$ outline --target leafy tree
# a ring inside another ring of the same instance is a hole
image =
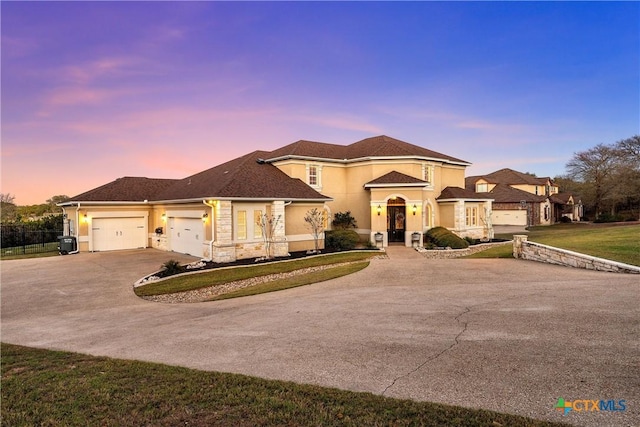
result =
[[[344,230],[353,229],[357,227],[356,221],[354,217],[352,216],[350,210],[345,212],[338,212],[334,214],[334,218],[332,224],[335,229]]]
[[[13,222],[18,221],[17,214],[17,208],[14,202],[16,197],[8,193],[0,193],[0,219],[2,223]]]
[[[316,208],[314,208],[306,212],[304,219],[308,229],[309,228],[314,239],[315,253],[319,253],[319,238],[322,233],[324,229],[324,212]]]

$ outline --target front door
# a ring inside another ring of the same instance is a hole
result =
[[[388,238],[389,242],[404,242],[405,238],[406,219],[405,212],[405,206],[404,205],[400,206],[388,206],[387,211],[387,220],[388,224],[387,228],[388,234]]]

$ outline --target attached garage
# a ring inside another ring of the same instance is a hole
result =
[[[169,217],[169,246],[172,251],[199,257],[203,257],[203,245],[205,234],[204,225],[201,218],[175,217]]]
[[[91,220],[91,231],[90,250],[95,251],[104,251],[128,249],[146,248],[148,243],[147,230],[147,219],[145,216],[127,217],[111,217],[93,217]]]
[[[493,225],[518,225],[527,226],[527,210],[500,210],[493,208],[492,215],[492,221]]]

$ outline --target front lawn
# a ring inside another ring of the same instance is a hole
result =
[[[571,224],[558,224],[550,226],[541,226],[531,227],[528,232],[528,240],[593,256],[633,265],[640,266],[640,225],[619,223],[611,224],[569,223]],[[508,246],[496,248],[468,256],[468,258],[483,258],[512,257],[512,246]],[[511,235],[501,235],[495,237],[511,238]]]
[[[558,426],[562,425],[496,412],[431,403],[387,398],[369,393],[360,393],[281,381],[267,380],[235,374],[207,372],[172,366],[91,356],[74,353],[36,349],[1,343],[2,382],[0,406],[1,424],[9,426],[234,426],[409,426]]]

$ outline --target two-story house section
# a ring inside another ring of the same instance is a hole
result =
[[[466,177],[465,182],[466,189],[479,193],[491,195],[494,199],[492,221],[493,225],[520,225],[524,226],[541,225],[549,225],[559,221],[564,215],[573,220],[579,220],[582,214],[582,206],[580,200],[577,196],[566,193],[559,193],[559,188],[550,177],[540,177],[516,171],[508,168],[504,168],[486,175]]]
[[[259,220],[265,216],[277,219],[272,245],[275,255],[285,255],[291,251],[312,249],[315,243],[304,220],[305,213],[314,208],[325,211],[327,229],[331,228],[331,219],[335,213],[350,211],[355,218],[361,239],[376,242],[381,235],[383,245],[396,244],[411,245],[412,235],[439,225],[447,227],[462,237],[490,238],[494,235],[491,223],[492,195],[465,190],[465,169],[471,163],[386,136],[377,136],[347,145],[300,141],[272,151],[256,151],[180,180],[166,180],[137,177],[125,177],[81,194],[60,205],[64,209],[66,233],[77,236],[80,251],[98,251],[149,247],[189,254],[219,262],[264,255],[264,242]]]

